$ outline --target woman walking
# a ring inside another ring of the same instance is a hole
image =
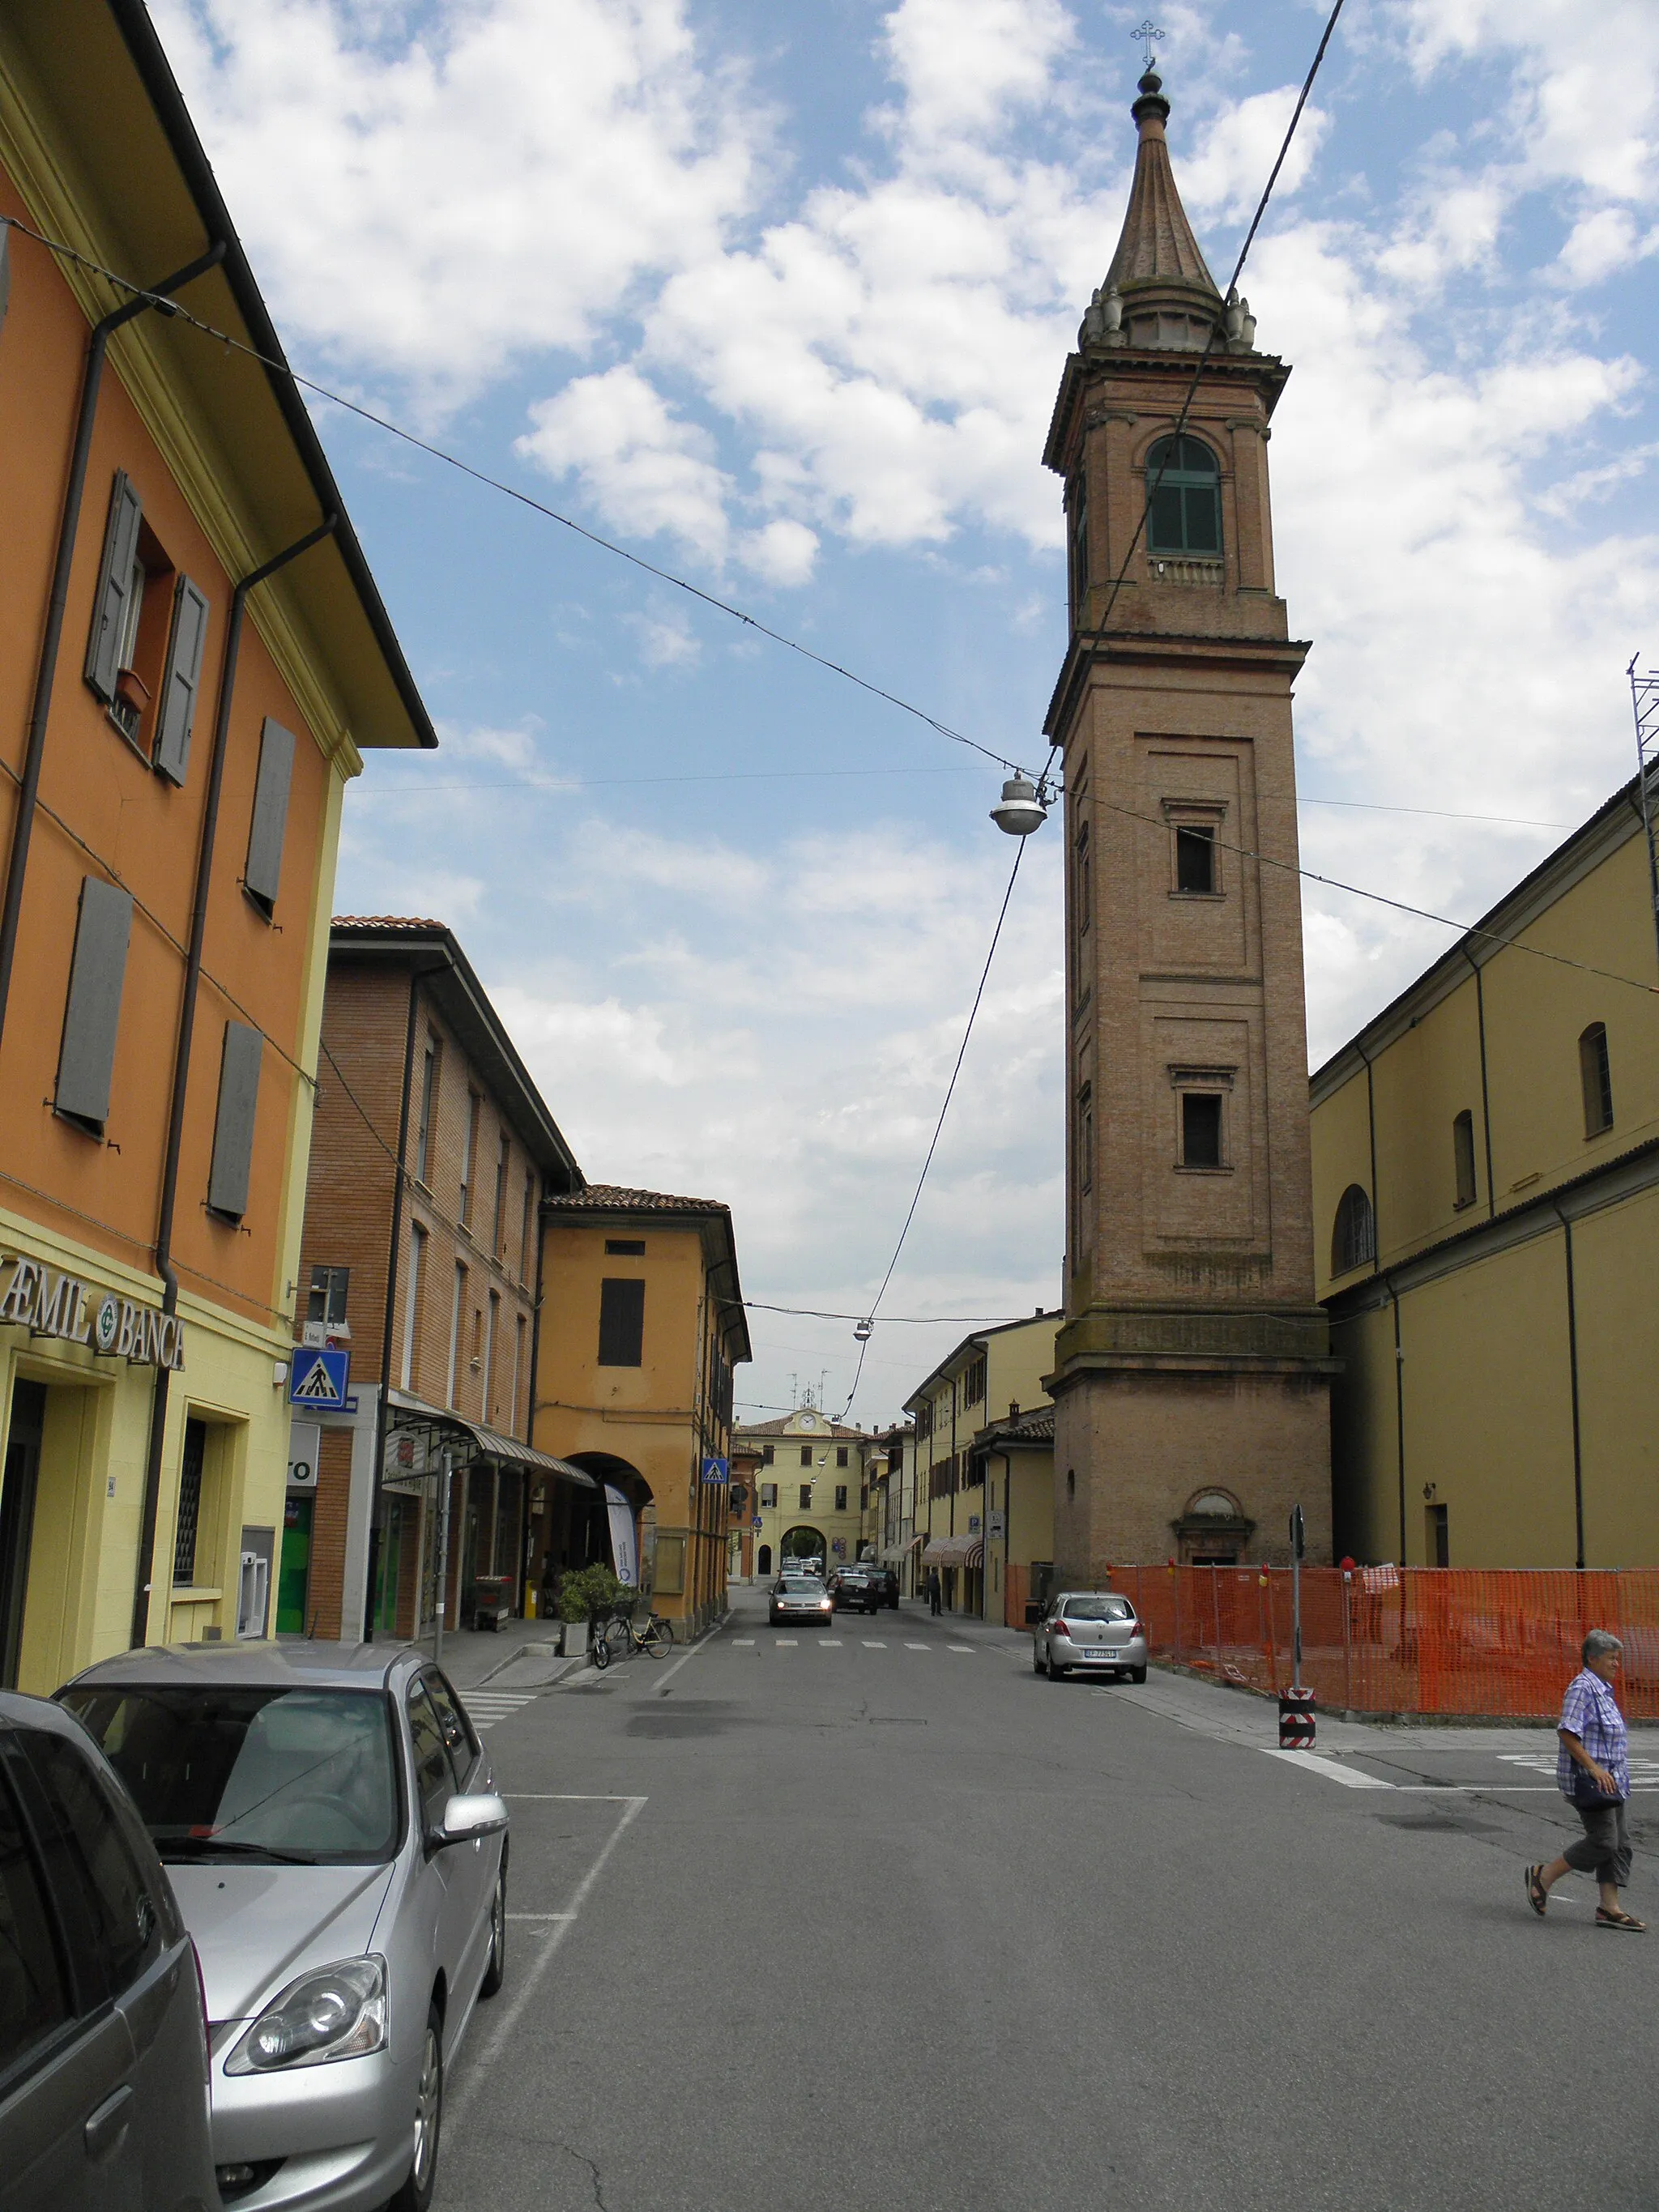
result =
[[[1621,1910],[1620,1892],[1628,1882],[1632,1862],[1625,1816],[1630,1786],[1626,1726],[1611,1688],[1620,1665],[1623,1648],[1619,1638],[1599,1629],[1586,1635],[1581,1650],[1582,1670],[1567,1686],[1559,1727],[1558,1784],[1578,1813],[1585,1835],[1550,1863],[1528,1866],[1525,1875],[1528,1899],[1535,1914],[1544,1917],[1550,1888],[1571,1869],[1596,1875],[1601,1899],[1595,1918],[1597,1928],[1645,1933],[1645,1923]]]

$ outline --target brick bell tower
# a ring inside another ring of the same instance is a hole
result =
[[[1122,236],[1064,372],[1043,460],[1065,481],[1072,639],[1045,729],[1064,750],[1067,854],[1068,1251],[1065,1322],[1056,1345],[1055,1551],[1058,1586],[1097,1584],[1116,1561],[1285,1559],[1291,1504],[1305,1508],[1310,1558],[1329,1559],[1328,1332],[1314,1295],[1305,1027],[1291,716],[1292,686],[1309,647],[1289,639],[1285,604],[1275,595],[1267,471],[1268,422],[1290,371],[1256,347],[1247,301],[1222,301],[1179,200],[1164,136],[1170,106],[1150,68],[1133,106],[1139,148]],[[1178,442],[1174,430],[1211,331],[1217,333]]]

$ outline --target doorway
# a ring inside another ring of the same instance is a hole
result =
[[[43,1384],[21,1379],[14,1383],[0,1505],[0,1686],[13,1688],[17,1685],[47,1391]]]
[[[757,1572],[760,1577],[769,1577],[772,1571],[772,1548],[770,1545],[763,1543],[758,1548],[757,1558]]]
[[[276,1626],[277,1634],[305,1635],[315,1496],[307,1492],[289,1492],[286,1498],[278,1580]]]

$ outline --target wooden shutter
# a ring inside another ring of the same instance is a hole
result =
[[[601,1365],[637,1367],[642,1364],[642,1334],[645,1283],[640,1279],[602,1279],[598,1363]]]
[[[184,785],[198,697],[210,608],[206,597],[189,578],[180,574],[176,586],[171,632],[162,674],[154,766],[176,785]]]
[[[125,471],[116,473],[94,608],[86,669],[87,681],[106,702],[114,698],[118,667],[118,649],[126,613],[142,516],[142,504]]]
[[[247,892],[269,916],[273,913],[278,893],[295,739],[293,733],[270,718],[264,720],[244,881]]]
[[[82,884],[54,1102],[57,1109],[101,1131],[108,1115],[113,1061],[134,902],[129,893],[97,878],[87,877]]]
[[[240,1219],[246,1207],[264,1037],[257,1029],[234,1021],[226,1022],[215,1133],[207,1203],[214,1212]]]

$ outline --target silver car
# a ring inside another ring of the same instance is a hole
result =
[[[774,1626],[790,1621],[832,1625],[835,1605],[824,1582],[821,1578],[786,1574],[772,1586],[769,1597],[769,1621]]]
[[[505,1968],[507,1814],[477,1736],[444,1675],[412,1649],[296,1643],[177,1646],[131,1652],[86,1670],[58,1694],[104,1749],[143,1814],[201,1957],[210,2024],[213,2148],[221,2197],[238,2212],[427,2212],[435,2182],[445,2080],[477,2000],[500,1989]]]
[[[1148,1649],[1146,1633],[1130,1598],[1113,1593],[1064,1592],[1055,1595],[1034,1632],[1033,1669],[1056,1682],[1072,1672],[1126,1674],[1132,1682],[1145,1682],[1147,1674]]]

